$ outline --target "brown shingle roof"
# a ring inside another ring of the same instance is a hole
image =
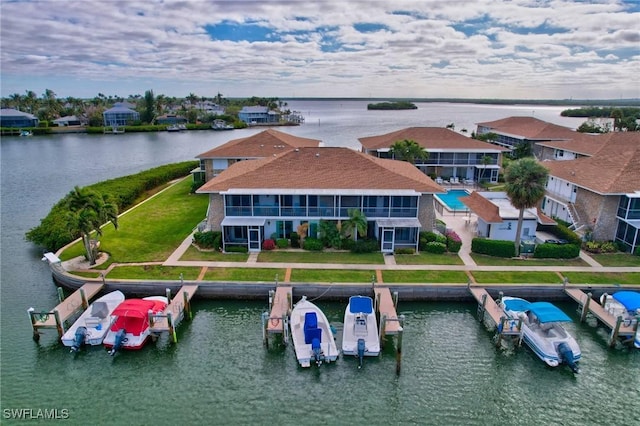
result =
[[[586,134],[578,132],[574,132],[574,134],[570,140],[539,142],[539,145],[552,148],[564,150],[584,155],[591,156],[595,154],[609,139],[604,135],[600,135]]]
[[[510,117],[490,122],[477,123],[478,126],[488,127],[493,131],[511,135],[515,135],[524,137],[528,139],[539,139],[543,140],[564,139],[571,138],[575,132],[569,128],[546,122],[533,117],[519,116]]]
[[[410,163],[395,160],[381,159],[346,148],[323,147],[319,148],[305,148],[290,151],[278,156],[257,160],[237,162],[201,187],[197,192],[218,192],[233,189],[291,189],[314,190],[321,189],[338,190],[342,189],[365,190],[414,190],[421,193],[440,193],[446,191]]]
[[[488,223],[502,223],[503,221],[500,215],[498,206],[482,196],[477,192],[472,192],[468,197],[460,197],[459,200],[464,203],[467,207],[483,220]]]
[[[272,157],[274,154],[279,155],[294,148],[309,147],[317,147],[321,142],[320,140],[298,137],[272,129],[269,129],[248,137],[233,140],[225,144],[198,155],[195,157],[200,159],[207,158],[259,158]]]
[[[551,175],[565,180],[600,194],[614,194],[629,193],[640,190],[640,133],[636,132],[613,133],[607,137],[607,141],[592,157],[566,161],[546,161],[542,163],[549,171]]]
[[[507,151],[509,150],[498,146],[464,136],[451,130],[445,128],[429,127],[411,127],[382,135],[359,138],[360,143],[367,149],[372,150],[383,148],[390,148],[395,142],[405,140],[413,140],[428,151],[430,149],[464,149],[468,150],[472,149],[490,151]]]

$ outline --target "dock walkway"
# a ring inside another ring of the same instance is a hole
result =
[[[503,311],[496,302],[489,294],[485,288],[476,286],[468,286],[470,292],[478,303],[478,315],[480,321],[485,321],[488,317],[496,328],[497,328],[500,335],[517,336],[521,335],[521,322],[508,319]]]
[[[183,285],[170,302],[165,309],[162,314],[155,315],[153,319],[153,324],[150,328],[150,332],[154,334],[159,334],[163,332],[169,332],[175,344],[177,340],[175,333],[175,328],[182,319],[184,318],[185,312],[191,317],[190,301],[198,290],[198,285]]]
[[[267,327],[267,332],[271,334],[276,333],[283,333],[285,330],[285,324],[283,320],[289,316],[292,306],[292,286],[277,286],[275,292],[270,295],[270,303],[271,307]]]
[[[396,335],[403,330],[396,312],[396,304],[395,304],[388,287],[384,287],[374,286],[374,290],[376,305],[376,309],[379,313],[380,317],[380,326],[379,333],[386,335]]]
[[[102,290],[104,284],[100,283],[85,283],[85,284],[59,303],[52,311],[46,312],[36,312],[34,308],[30,308],[28,311],[30,317],[33,330],[33,336],[35,340],[39,339],[39,330],[56,328],[61,338],[65,331],[65,322],[79,312],[88,308],[90,300]]]

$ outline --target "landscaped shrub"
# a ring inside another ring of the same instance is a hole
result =
[[[575,258],[579,256],[580,246],[573,244],[558,244],[544,243],[542,244],[538,244],[535,248],[533,256],[535,258],[547,258],[570,259]]]
[[[276,240],[276,245],[279,249],[283,249],[288,248],[289,244],[289,241],[285,238],[280,238]]]
[[[549,231],[560,239],[567,240],[570,244],[574,244],[581,245],[582,241],[580,237],[573,231],[566,226],[562,224],[558,224]]]
[[[370,253],[379,251],[379,246],[377,240],[373,239],[360,239],[355,241],[352,248],[350,248],[351,252],[356,253]]]
[[[482,238],[473,238],[471,249],[473,253],[485,254],[490,256],[510,258],[515,256],[515,245],[513,241],[501,240],[493,240]]]
[[[435,232],[429,231],[423,231],[419,233],[419,237],[422,241],[423,238],[427,243],[430,242],[436,241],[438,233],[437,235]]]
[[[400,255],[411,255],[415,254],[415,249],[413,248],[399,248],[395,250],[395,254]]]
[[[231,253],[246,253],[248,252],[248,248],[245,246],[227,246],[226,248],[226,252]]]
[[[291,242],[291,247],[294,248],[299,248],[300,246],[300,237],[298,233],[296,232],[291,232],[289,237]]]
[[[266,239],[263,241],[262,248],[264,250],[274,250],[276,246],[276,244],[273,239]]]
[[[456,232],[451,230],[446,233],[446,242],[447,250],[452,253],[458,253],[461,247],[462,243],[462,242],[459,236]]]
[[[323,247],[323,245],[321,241],[315,238],[309,238],[309,237],[304,240],[303,247],[305,250],[314,251],[322,251]]]
[[[427,252],[431,253],[442,254],[446,252],[446,246],[444,243],[436,242],[429,242],[425,247],[424,251]]]
[[[201,248],[206,249],[217,249],[220,247],[221,235],[221,231],[206,231],[204,232],[198,232],[194,233],[193,240],[196,245]]]
[[[614,253],[618,251],[617,245],[610,241],[605,242],[599,241],[588,241],[583,244],[586,250],[591,253]]]

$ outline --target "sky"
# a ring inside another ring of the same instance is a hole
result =
[[[264,0],[260,1],[156,0],[0,0],[0,92],[3,97],[32,90],[40,97],[49,88],[59,97],[92,98],[100,94],[126,97],[152,90],[157,95],[184,97],[192,93],[199,96],[250,97],[457,98],[548,99],[601,99],[640,98],[640,0],[569,1],[565,0],[396,0],[382,1]]]

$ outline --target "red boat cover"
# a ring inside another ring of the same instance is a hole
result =
[[[111,314],[118,317],[111,327],[111,331],[116,332],[123,328],[129,333],[135,335],[139,335],[148,328],[148,311],[157,312],[161,312],[166,308],[167,304],[163,301],[135,299],[129,299],[122,302]]]

